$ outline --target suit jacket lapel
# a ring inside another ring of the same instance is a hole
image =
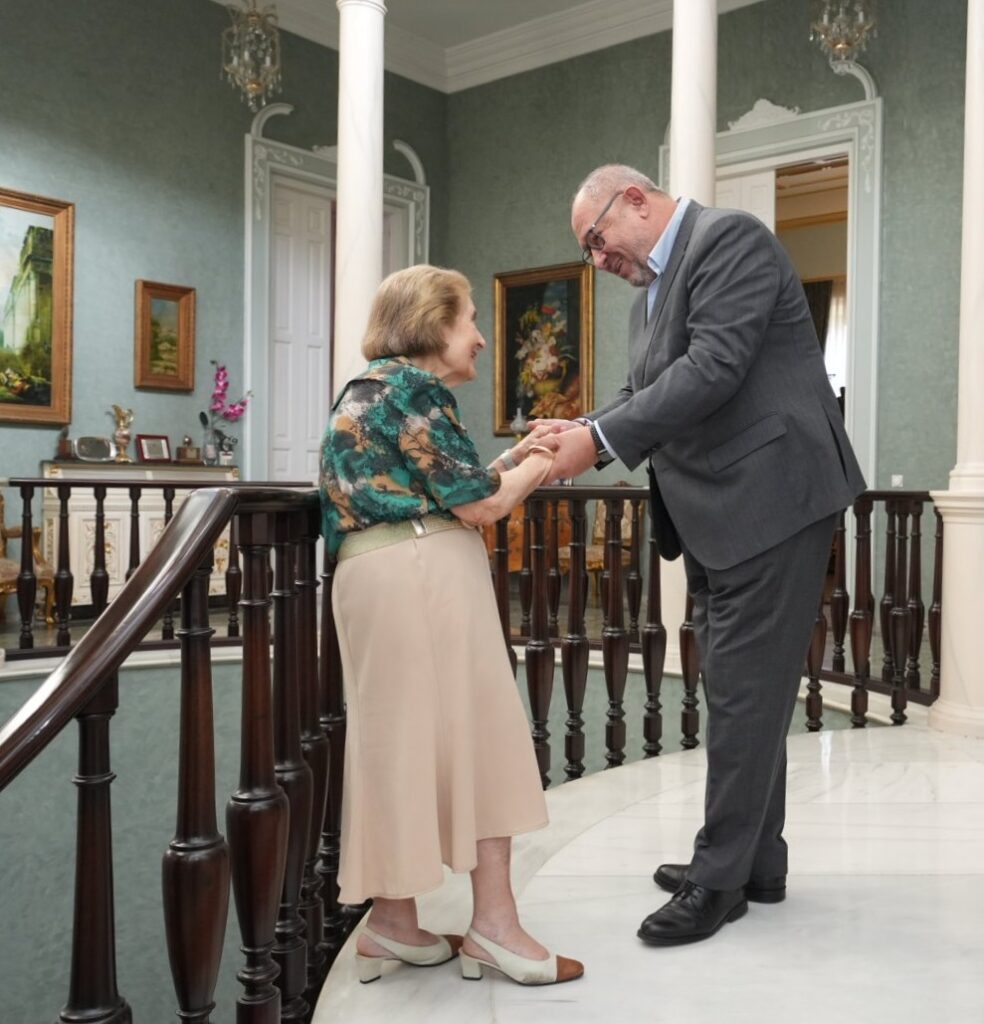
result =
[[[648,348],[649,332],[646,321],[647,294],[646,290],[642,290],[632,304],[629,321],[630,363],[630,372],[634,387],[641,387],[643,382],[643,375]]]
[[[697,217],[704,207],[692,199],[684,215],[666,268],[662,275],[652,315],[647,325],[647,342],[644,348],[646,355],[643,365],[643,378],[650,351],[652,351],[656,328],[692,233]]]

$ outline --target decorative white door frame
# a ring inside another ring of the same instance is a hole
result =
[[[882,99],[871,98],[864,101],[804,114],[759,100],[748,114],[717,135],[716,156],[718,171],[781,166],[795,161],[803,152],[845,152],[848,156],[848,321],[850,344],[845,415],[847,429],[869,487],[876,487],[877,437],[880,229],[882,149]],[[661,184],[669,181],[669,146],[660,146],[659,167]]]
[[[245,386],[254,392],[250,413],[244,420],[244,477],[248,480],[266,480],[268,471],[268,440],[270,429],[268,379],[270,324],[270,200],[274,178],[313,183],[335,194],[337,185],[337,168],[333,148],[320,147],[314,152],[262,138],[263,125],[272,116],[289,114],[292,108],[287,104],[271,104],[256,116],[250,133],[245,138],[245,204],[244,351],[243,358]],[[406,265],[427,262],[429,249],[429,186],[384,174],[384,209],[398,212],[408,220]],[[396,147],[405,154],[406,144],[400,142]]]

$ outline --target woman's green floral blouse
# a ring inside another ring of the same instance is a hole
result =
[[[435,513],[451,518],[450,508],[487,497],[500,487],[499,472],[482,466],[473,443],[459,420],[456,401],[448,388],[434,374],[416,367],[404,358],[373,360],[366,372],[352,379],[336,400],[322,441],[320,483],[324,534],[330,555],[336,554],[345,534],[383,522],[395,522]]]

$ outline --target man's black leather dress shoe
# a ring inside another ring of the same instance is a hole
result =
[[[686,881],[667,904],[644,920],[638,931],[638,937],[648,944],[666,946],[695,942],[709,937],[716,933],[724,923],[736,920],[747,912],[747,904],[743,890],[722,891],[705,888]]]
[[[745,887],[745,895],[748,901],[760,903],[780,903],[786,898],[786,875],[767,878],[751,878]],[[673,893],[680,889],[686,880],[686,875],[689,865],[683,864],[665,864],[659,866],[653,876],[656,884],[665,891]]]

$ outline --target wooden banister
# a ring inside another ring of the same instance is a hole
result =
[[[128,580],[117,599],[106,610],[36,692],[0,731],[0,790],[6,787],[31,760],[95,697],[104,681],[115,673],[150,628],[158,621],[173,599],[173,594],[190,579],[233,513],[238,500],[234,491],[224,488],[193,491],[162,535],[158,544]]]

